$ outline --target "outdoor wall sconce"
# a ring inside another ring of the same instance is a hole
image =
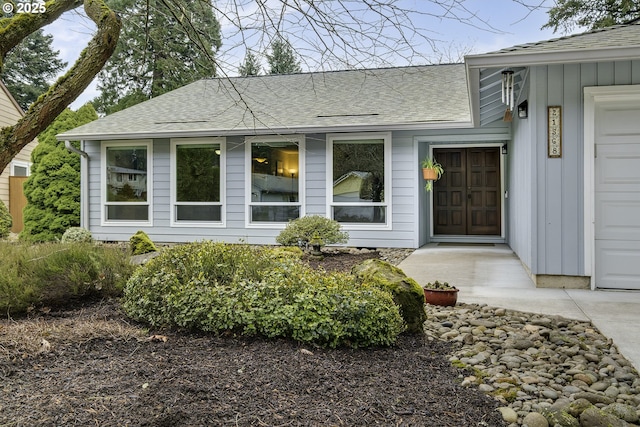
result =
[[[527,102],[526,100],[519,104],[517,108],[518,118],[523,119],[527,118],[528,116],[528,100]]]
[[[501,152],[503,155],[507,155],[508,153],[508,148],[507,144],[503,144],[501,148]]]

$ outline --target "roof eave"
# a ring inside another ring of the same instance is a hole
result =
[[[119,140],[173,138],[184,137],[231,136],[304,134],[319,133],[333,133],[379,131],[393,131],[463,128],[473,127],[472,121],[436,121],[434,122],[417,122],[391,125],[387,124],[371,125],[348,125],[325,127],[315,127],[311,126],[303,127],[270,128],[252,129],[236,129],[232,130],[216,129],[152,132],[144,132],[100,133],[71,133],[67,132],[56,135],[57,139],[61,141],[67,140],[71,141],[78,140]]]
[[[555,64],[579,63],[609,61],[626,60],[636,59],[640,58],[640,46],[631,46],[627,47],[617,47],[593,49],[567,50],[561,50],[549,52],[528,52],[525,50],[489,54],[469,55],[464,58],[468,69],[490,67],[509,66],[513,67],[520,66],[550,65]]]

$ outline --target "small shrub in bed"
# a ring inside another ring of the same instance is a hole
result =
[[[91,232],[85,228],[79,227],[69,227],[63,234],[61,238],[61,243],[89,243],[93,242],[93,238]]]
[[[317,215],[312,215],[295,219],[289,222],[285,229],[280,232],[276,239],[279,244],[286,246],[297,246],[300,242],[307,243],[316,235],[324,244],[331,244],[346,243],[349,237],[348,233],[341,230],[341,226],[337,221]]]
[[[267,248],[205,242],[170,248],[137,270],[128,281],[124,292],[123,307],[130,317],[156,325],[184,327],[217,333],[228,331],[246,335],[259,335],[269,337],[286,337],[330,347],[348,345],[354,347],[392,344],[404,326],[399,310],[389,293],[372,286],[360,286],[350,274],[328,273],[311,269],[295,258]]]
[[[70,244],[51,243],[35,245],[0,243],[0,257],[2,264],[0,271],[0,312],[14,314],[25,313],[29,308],[46,306],[50,307],[63,306],[86,300],[121,295],[123,287],[133,270],[125,253],[117,248],[76,243]]]
[[[0,238],[4,238],[8,236],[11,230],[12,224],[12,218],[9,211],[5,205],[3,201],[0,200]]]

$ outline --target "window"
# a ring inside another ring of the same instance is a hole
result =
[[[385,225],[389,224],[388,205],[390,198],[390,134],[362,134],[358,135],[329,135],[329,181],[327,187],[330,193],[328,197],[332,218],[339,222],[349,224],[366,224]]]
[[[172,225],[196,224],[203,225],[209,224],[221,225],[223,221],[222,197],[224,175],[223,166],[224,138],[180,138],[171,140],[171,185]]]
[[[11,164],[11,171],[10,175],[13,176],[26,177],[30,175],[30,164],[25,162],[16,161],[12,161]]]
[[[267,138],[253,138],[247,141],[247,154],[250,171],[247,188],[250,193],[249,199],[250,203],[248,215],[248,223],[284,223],[301,216],[301,190],[302,186],[301,181],[301,167],[302,163],[301,158],[303,138],[298,136],[293,137]]]
[[[103,222],[116,222],[120,224],[123,222],[150,223],[151,199],[151,184],[149,174],[152,170],[151,163],[151,141],[104,142],[102,155],[103,165]]]

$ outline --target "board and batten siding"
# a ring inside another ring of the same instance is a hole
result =
[[[585,274],[584,255],[584,184],[583,180],[584,172],[584,87],[596,86],[632,85],[640,84],[640,60],[540,66],[531,67],[529,99],[531,127],[529,141],[519,137],[514,140],[514,146],[520,144],[531,144],[534,148],[534,155],[530,157],[533,187],[529,188],[524,179],[517,191],[531,191],[531,206],[533,218],[531,247],[534,254],[530,267],[532,274],[581,276]],[[562,106],[562,158],[547,158],[547,106]],[[527,257],[522,254],[526,239],[517,245],[522,259]],[[525,150],[523,156],[529,153]]]
[[[175,227],[170,226],[170,141],[166,139],[153,139],[153,222],[151,226],[101,225],[101,174],[100,141],[85,141],[84,149],[88,155],[89,182],[88,227],[97,241],[127,241],[136,231],[141,230],[148,234],[154,242],[167,243],[194,241],[207,239],[232,243],[244,242],[252,244],[274,244],[277,236],[284,225],[263,227],[257,226],[245,227],[247,204],[245,188],[246,163],[243,137],[227,137],[226,142],[226,164],[224,210],[225,221],[223,226]],[[359,247],[417,247],[416,229],[417,211],[415,200],[417,180],[414,175],[417,162],[413,150],[413,136],[392,137],[392,199],[388,207],[392,220],[392,226],[388,229],[349,229],[350,239],[348,245]],[[327,139],[325,134],[310,134],[305,136],[305,151],[304,160],[305,186],[303,211],[305,215],[327,215],[327,196],[326,181],[327,159]]]

